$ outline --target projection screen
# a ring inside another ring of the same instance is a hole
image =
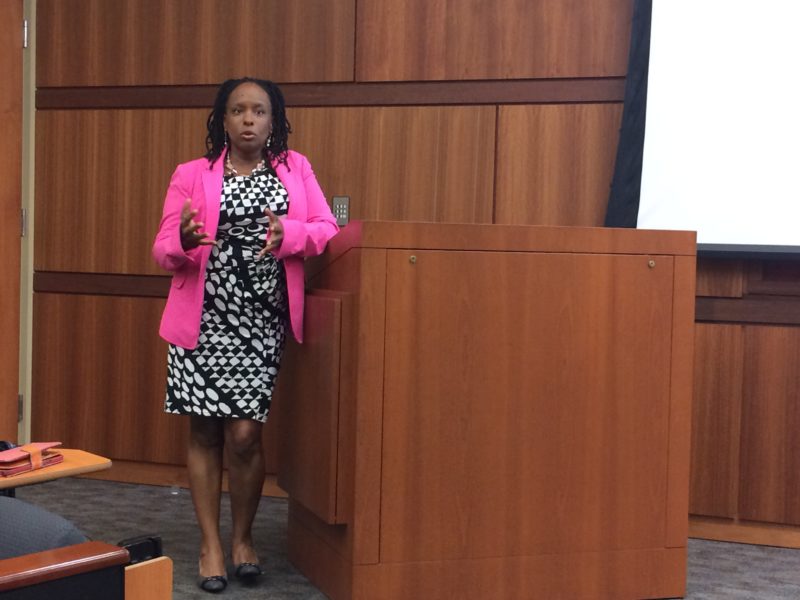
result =
[[[697,230],[699,250],[753,252],[800,252],[800,67],[800,2],[793,0],[653,0],[641,184],[637,228]]]

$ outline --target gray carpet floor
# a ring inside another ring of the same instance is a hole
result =
[[[213,596],[198,591],[195,581],[198,537],[189,492],[183,489],[126,484],[80,479],[63,479],[58,481],[17,489],[18,498],[58,513],[72,521],[93,539],[114,543],[126,538],[144,534],[159,534],[163,540],[164,552],[174,560],[174,600],[186,600]],[[691,539],[689,543],[687,600],[800,600],[800,550],[707,541]],[[281,499],[263,498],[253,528],[258,550],[266,571],[256,590],[246,588],[232,579],[223,599],[268,598],[272,600],[324,600],[324,596],[288,562],[286,555],[286,532],[287,502]],[[225,536],[229,536],[230,526],[228,497],[224,494],[222,529]]]

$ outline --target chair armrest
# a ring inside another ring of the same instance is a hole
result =
[[[129,555],[126,549],[102,542],[92,541],[45,551],[29,554],[0,561],[0,592],[28,586],[119,565],[123,566],[129,562]]]

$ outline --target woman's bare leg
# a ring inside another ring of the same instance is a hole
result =
[[[202,577],[225,575],[224,553],[220,539],[219,528],[223,446],[224,442],[224,422],[222,418],[192,416],[190,418],[190,434],[187,465],[193,502],[202,537],[201,542],[199,571]]]
[[[259,563],[253,544],[252,535],[252,525],[260,500],[265,474],[265,466],[262,448],[262,423],[246,419],[227,419],[225,423],[225,443],[227,450],[230,495],[232,515],[232,560],[235,566],[242,563]]]

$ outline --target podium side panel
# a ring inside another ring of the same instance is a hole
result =
[[[379,248],[352,248],[313,274],[309,283],[314,295],[321,289],[350,293],[354,298],[343,305],[343,326],[342,363],[340,385],[338,492],[337,499],[340,515],[349,525],[345,528],[327,525],[300,507],[294,511],[297,520],[322,543],[328,545],[337,554],[356,564],[370,564],[379,561],[380,509],[380,488],[384,371],[384,341],[386,286],[386,250]]]
[[[690,457],[695,329],[694,318],[696,274],[694,257],[675,257],[673,297],[672,326],[669,432],[669,459],[666,538],[666,547],[686,547],[688,536]]]
[[[305,340],[302,345],[292,341],[288,342],[282,374],[281,399],[282,430],[280,434],[278,484],[295,500],[301,503],[326,523],[337,524],[336,502],[338,435],[340,346],[341,338],[341,299],[314,295],[306,297],[304,329]]]

